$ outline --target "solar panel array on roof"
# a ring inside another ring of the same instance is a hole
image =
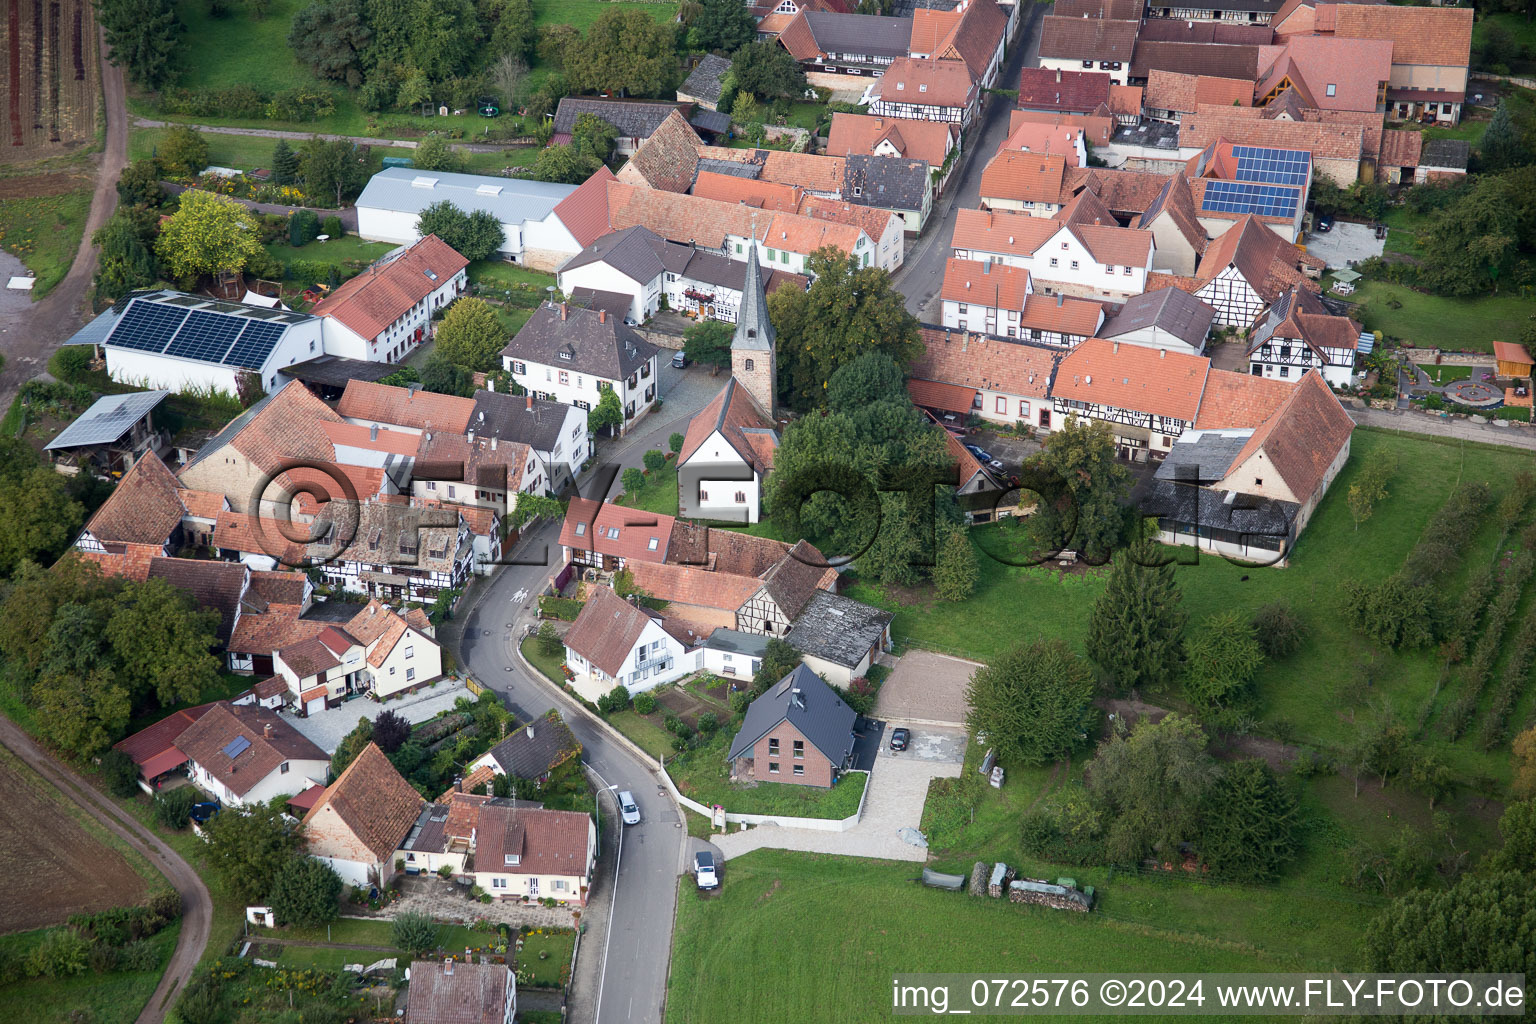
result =
[[[154,298],[139,298],[131,302],[103,343],[204,362],[260,369],[290,324],[302,324],[311,318],[306,315],[215,301],[192,295],[164,295]]]
[[[138,301],[134,301],[120,319],[118,324],[109,337],[109,342],[120,346],[147,351],[162,352],[187,312],[183,309]]]
[[[1310,180],[1310,152],[1237,145],[1232,148],[1238,164],[1235,176],[1236,180],[1272,184],[1303,186]]]
[[[242,334],[221,361],[226,364],[255,369],[260,367],[284,333],[285,328],[278,324],[266,323],[249,323]]]
[[[236,758],[250,748],[251,744],[250,740],[243,736],[237,736],[223,747],[222,750],[225,755],[232,759]]]
[[[214,363],[223,361],[225,355],[247,324],[242,320],[201,310],[190,311],[184,322],[164,351],[168,355]]]
[[[1213,180],[1206,183],[1201,210],[1212,212],[1230,213],[1289,218],[1294,216],[1301,202],[1301,189],[1289,186],[1260,184],[1254,182]]]

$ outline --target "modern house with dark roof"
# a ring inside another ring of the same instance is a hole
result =
[[[851,680],[865,675],[879,653],[891,649],[890,626],[895,614],[828,591],[817,591],[784,639],[802,655],[806,667],[834,685],[846,686]]]
[[[620,433],[651,408],[657,393],[657,347],[644,339],[630,327],[608,316],[606,311],[577,309],[565,303],[543,303],[502,351],[502,365],[525,390],[537,397],[589,411],[597,406],[604,390],[611,390],[618,396],[623,415]]]
[[[677,462],[680,517],[753,523],[760,519],[762,489],[779,442],[775,422],[733,375],[718,395],[690,420]]]
[[[395,851],[402,847],[425,805],[425,799],[402,777],[376,743],[369,743],[315,802],[303,818],[304,838],[309,855],[328,864],[349,886],[387,885],[394,874]]]
[[[734,777],[756,781],[823,787],[835,785],[840,774],[853,765],[857,714],[813,671],[802,663],[748,706],[742,725],[731,744],[728,756]]]
[[[536,719],[517,729],[479,758],[465,767],[467,773],[487,767],[496,774],[503,774],[515,779],[540,780],[572,758],[581,756],[582,747],[557,711],[551,711],[546,716]]]
[[[448,958],[441,961],[418,960],[411,962],[409,996],[404,1015],[405,1024],[513,1024],[516,1011],[516,984],[510,964],[464,963]]]
[[[268,801],[274,797],[295,795],[317,782],[323,784],[330,766],[327,754],[276,713],[255,705],[237,706],[220,701],[209,708],[173,742],[189,764],[192,783],[228,806],[244,806]]]
[[[1100,327],[1097,337],[1158,349],[1202,355],[1215,317],[1215,310],[1203,301],[1178,288],[1166,287],[1129,298],[1116,314]]]

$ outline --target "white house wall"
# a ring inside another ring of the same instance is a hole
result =
[[[628,295],[632,299],[627,316],[638,323],[649,319],[659,308],[661,290],[661,274],[648,281],[640,281],[622,273],[605,262],[594,262],[571,270],[561,271],[557,276],[557,286],[562,293],[569,295],[579,287]]]
[[[387,657],[379,666],[371,668],[376,696],[384,699],[402,690],[442,676],[442,653],[436,642],[413,628],[409,628],[397,641]]]

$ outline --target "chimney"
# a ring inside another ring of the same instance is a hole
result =
[[[264,723],[263,728],[263,739],[271,739],[272,729],[271,723]]]
[[[464,780],[462,776],[456,776],[453,783],[454,792],[463,792],[463,784]]]
[[[492,451],[496,451],[497,449],[498,438],[494,435],[490,440],[490,446]]]
[[[369,432],[370,441],[376,441],[378,437],[379,427],[377,423],[370,426],[370,434]]]
[[[533,397],[530,391],[525,397],[525,410],[529,412],[533,412]]]
[[[1057,301],[1056,304],[1058,308],[1062,307],[1064,303],[1064,293],[1058,293],[1056,297]]]
[[[531,741],[534,737],[534,725],[531,723],[526,726],[526,736]]]
[[[566,321],[568,316],[568,304],[562,301],[560,304],[560,318],[562,321]]]
[[[600,308],[599,313],[599,323],[606,323],[606,310]]]

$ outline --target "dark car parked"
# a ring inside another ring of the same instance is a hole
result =
[[[893,751],[902,751],[908,748],[910,737],[910,733],[909,729],[903,727],[894,729],[891,735],[890,748]]]

